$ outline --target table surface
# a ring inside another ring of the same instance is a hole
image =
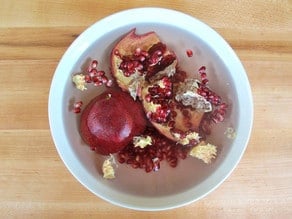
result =
[[[97,1],[92,0],[78,1],[53,1],[20,1],[0,0],[0,106],[0,218],[83,218],[87,217],[98,218],[112,218],[117,215],[121,218],[190,218],[272,218],[291,218],[292,214],[292,49],[292,24],[291,1],[266,1],[262,0],[230,1],[200,1],[182,0],[172,1],[162,0],[158,2],[153,0]],[[247,150],[238,166],[228,179],[217,189],[202,200],[181,208],[159,212],[140,212],[115,206],[95,196],[76,181],[62,162],[54,146],[49,130],[47,105],[50,83],[56,67],[62,55],[75,38],[89,26],[104,17],[121,10],[143,6],[155,6],[175,9],[189,14],[201,20],[219,32],[230,44],[238,55],[246,69],[251,85],[254,101],[254,126]]]

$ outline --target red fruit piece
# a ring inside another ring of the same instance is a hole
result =
[[[93,99],[86,107],[83,111],[81,116],[80,131],[82,137],[85,142],[98,153],[103,155],[107,155],[111,153],[115,153],[121,150],[132,141],[133,137],[142,133],[146,126],[146,121],[144,111],[140,103],[134,101],[128,94],[117,90],[110,89]]]
[[[113,49],[111,55],[111,68],[113,76],[117,79],[118,84],[124,91],[128,91],[128,88],[134,77],[137,77],[137,72],[135,71],[135,67],[140,68],[139,62],[135,60],[130,61],[125,63],[125,60],[130,59],[134,55],[140,55],[141,51],[148,51],[152,46],[160,41],[156,33],[154,32],[149,32],[142,35],[138,35],[135,33],[136,29],[133,29],[120,40]],[[128,69],[125,75],[123,70]],[[122,68],[120,67],[122,63]]]
[[[186,53],[188,57],[192,57],[193,55],[193,51],[191,49],[187,49],[186,52]]]
[[[113,77],[115,78],[120,88],[124,91],[130,92],[134,99],[139,95],[139,90],[143,85],[145,80],[153,81],[166,75],[169,76],[174,75],[177,62],[175,54],[167,48],[165,44],[161,43],[159,38],[155,32],[150,32],[140,35],[136,34],[135,29],[133,29],[118,42],[113,49],[111,55],[111,68]]]
[[[176,89],[172,88],[179,85],[173,82],[167,77],[163,77],[162,79],[158,80],[151,84],[142,88],[141,97],[143,106],[147,116],[152,125],[162,134],[169,139],[174,141],[178,141],[178,140],[174,133],[183,132],[180,134],[186,133],[189,131],[194,131],[198,132],[200,123],[203,116],[205,112],[200,112],[184,106],[176,101],[175,101],[174,97]],[[183,138],[183,135],[180,136]]]

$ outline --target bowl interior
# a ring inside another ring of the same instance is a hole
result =
[[[128,22],[100,33],[100,24],[93,26],[86,31],[76,40],[65,54],[58,67],[52,83],[49,106],[50,114],[50,123],[55,144],[64,162],[73,175],[86,187],[98,196],[115,204],[130,208],[148,210],[158,210],[175,207],[186,204],[203,196],[215,188],[228,176],[239,160],[245,148],[249,135],[251,121],[242,119],[243,103],[247,103],[247,115],[252,117],[251,109],[252,109],[250,96],[244,96],[244,92],[250,92],[245,73],[236,56],[224,41],[217,34],[200,22],[194,24],[194,28],[201,25],[209,31],[202,33],[191,28],[186,25],[178,25],[178,22],[160,21],[139,21],[133,22]],[[188,158],[179,162],[177,168],[171,168],[163,161],[159,171],[146,174],[144,170],[134,169],[127,165],[119,164],[116,170],[116,180],[104,180],[101,173],[101,167],[104,157],[94,153],[89,148],[82,140],[79,134],[79,122],[80,116],[73,113],[70,109],[74,101],[81,100],[86,104],[105,88],[90,87],[87,91],[82,92],[76,89],[71,80],[71,75],[84,71],[92,59],[99,60],[98,69],[105,70],[110,77],[109,63],[110,59],[110,53],[114,45],[122,36],[135,27],[138,34],[155,31],[164,43],[177,54],[180,68],[187,71],[191,77],[198,77],[197,71],[202,65],[206,66],[211,88],[219,94],[229,105],[226,120],[222,123],[215,126],[207,141],[218,146],[218,156],[209,166],[194,158]],[[227,127],[233,127],[237,133],[237,138],[233,140],[227,138],[224,134]],[[187,58],[186,49],[192,49],[194,53],[193,57]],[[193,18],[186,16],[187,23],[189,18],[194,22]],[[237,76],[238,72],[243,78]],[[238,86],[241,82],[244,85]]]

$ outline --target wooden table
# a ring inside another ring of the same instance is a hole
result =
[[[291,2],[283,0],[266,1],[262,0],[230,1],[200,1],[182,0],[172,1],[162,0],[158,2],[153,0],[97,1],[93,0],[79,1],[35,1],[0,0],[0,7],[0,169],[0,218],[116,218],[192,218],[292,218],[292,212],[292,23]],[[196,17],[209,25],[221,34],[232,46],[244,64],[251,84],[254,100],[255,119],[252,135],[246,152],[238,167],[220,187],[205,198],[188,206],[168,211],[158,212],[139,212],[114,206],[98,198],[78,183],[65,167],[57,153],[51,137],[48,122],[47,106],[50,83],[56,67],[62,55],[73,40],[90,25],[102,18],[120,10],[143,6],[156,6],[176,9]]]

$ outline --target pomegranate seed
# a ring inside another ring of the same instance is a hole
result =
[[[100,82],[100,77],[96,76],[94,76],[91,78],[92,82],[97,83],[95,82]]]
[[[182,159],[186,159],[187,155],[188,154],[184,151],[182,150],[184,149],[180,149],[178,150],[177,151],[177,156],[181,158]]]
[[[202,80],[202,82],[205,86],[208,82],[208,79],[206,78]]]
[[[73,105],[73,112],[76,113],[76,114],[81,112],[81,108],[83,104],[83,102],[81,101],[77,101],[79,102],[75,102]]]
[[[145,169],[146,172],[148,173],[152,171],[153,167],[151,166],[146,166]]]
[[[207,76],[206,72],[200,72],[200,76],[202,80],[203,79],[207,78]]]
[[[135,169],[139,168],[139,166],[140,166],[138,162],[134,162],[130,165]]]
[[[226,109],[217,109],[217,111],[220,115],[224,116],[226,112]]]
[[[149,56],[148,52],[144,51],[141,51],[141,55],[145,57],[146,58],[150,57]]]
[[[129,72],[124,72],[124,74],[127,78],[128,77],[131,75]]]
[[[207,93],[203,91],[199,91],[201,92],[197,91],[199,92],[197,93],[204,97],[208,96],[207,95]]]
[[[114,52],[115,55],[119,56],[120,54],[118,50],[116,49]]]
[[[171,117],[174,118],[177,116],[177,112],[175,111],[171,111]]]
[[[177,158],[175,157],[170,157],[168,160],[169,165],[174,168],[175,167],[177,166]]]
[[[153,162],[151,158],[149,157],[147,157],[145,161],[146,166],[145,171],[148,172],[152,171],[153,169]]]
[[[200,71],[205,71],[206,69],[206,67],[205,66],[201,66],[199,70]]]
[[[174,154],[172,150],[170,150],[166,152],[166,154],[167,160],[171,158],[173,155]]]
[[[112,80],[108,80],[106,84],[107,87],[111,87],[113,85],[113,81]]]
[[[139,62],[143,63],[146,59],[144,56],[141,55],[136,58]],[[142,63],[140,69],[143,69],[143,66]]]
[[[98,68],[97,67],[98,61],[97,60],[93,60],[91,64],[91,68],[94,69]]]
[[[225,103],[221,103],[219,107],[221,109],[226,109],[227,108],[227,104]]]
[[[97,73],[95,73],[99,76],[104,76],[105,74],[105,72],[103,71],[97,71]]]
[[[167,91],[165,94],[166,97],[171,97],[172,95],[172,91]]]
[[[85,82],[87,83],[91,83],[92,81],[90,75],[85,75]]]
[[[124,158],[120,157],[118,157],[118,162],[122,164],[123,162],[124,164],[126,160]]]
[[[92,78],[97,76],[97,70],[96,69],[92,69],[89,74],[90,77]]]
[[[151,100],[151,95],[149,94],[148,93],[145,97],[146,102],[150,102]]]
[[[172,127],[172,129],[175,125],[175,121],[172,120],[168,122],[168,127]]]
[[[81,108],[79,107],[77,108],[76,106],[73,110],[75,114],[76,113],[77,114],[81,112]]]
[[[90,73],[92,70],[91,66],[92,65],[88,66],[87,71],[86,69],[87,73]]]
[[[141,159],[141,156],[140,155],[136,155],[135,159],[138,163]]]
[[[160,160],[164,159],[163,158],[163,155],[161,151],[161,150],[158,149],[156,152],[156,157]]]
[[[134,160],[133,159],[129,159],[125,162],[128,164],[133,164],[134,162]]]
[[[100,79],[103,84],[106,84],[108,82],[108,78],[107,77],[103,75],[103,77],[102,75]]]
[[[150,65],[152,65],[152,66],[157,64],[161,61],[163,52],[161,50],[157,50],[150,56],[149,61]]]
[[[103,84],[102,81],[98,80],[99,81],[94,82],[94,86],[101,86]]]
[[[81,108],[81,107],[83,104],[83,102],[81,101],[76,102],[74,104],[74,108]]]
[[[125,153],[121,153],[123,152],[119,153],[119,157],[124,159],[125,160],[129,159],[128,158],[128,155]]]
[[[186,53],[188,57],[192,57],[193,55],[193,51],[191,49],[187,49],[186,52]]]

